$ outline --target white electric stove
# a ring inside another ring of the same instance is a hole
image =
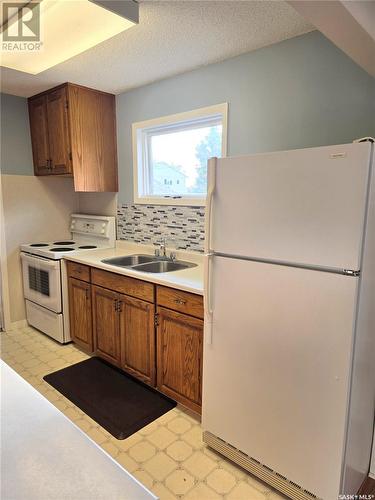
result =
[[[70,341],[68,286],[66,267],[63,257],[81,252],[114,247],[116,242],[115,217],[78,214],[72,214],[70,227],[71,231],[71,239],[57,239],[52,242],[41,242],[29,243],[21,245],[21,254],[23,274],[24,294],[26,301],[26,315],[28,323],[61,343],[66,343]]]

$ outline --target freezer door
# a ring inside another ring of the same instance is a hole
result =
[[[212,338],[204,345],[203,386],[203,429],[210,432],[251,457],[325,500],[337,500],[341,478],[355,310],[358,278],[329,273],[213,256],[212,261],[212,289],[211,306],[213,310]]]
[[[211,234],[210,248],[219,253],[320,266],[359,270],[369,170],[371,147],[370,143],[361,143],[219,159],[216,164],[216,179],[212,207]]]

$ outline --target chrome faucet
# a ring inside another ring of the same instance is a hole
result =
[[[167,257],[166,248],[166,240],[165,237],[162,241],[162,243],[160,245],[160,255],[163,257]]]
[[[168,259],[172,261],[176,260],[176,253],[175,251],[171,251],[169,257],[167,255],[167,239],[163,238],[162,242],[160,244],[159,248],[155,248],[155,256],[157,257],[161,257],[164,259]]]

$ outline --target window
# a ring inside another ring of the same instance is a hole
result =
[[[204,205],[207,191],[207,160],[212,156],[220,157],[226,154],[227,114],[227,103],[151,120],[133,124],[133,158],[134,180],[134,203],[148,203],[176,205]]]

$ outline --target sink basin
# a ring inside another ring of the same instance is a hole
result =
[[[184,261],[172,261],[165,258],[150,255],[138,254],[116,257],[104,259],[101,262],[119,267],[124,267],[133,269],[138,271],[152,273],[162,273],[182,270],[193,267],[196,267],[197,264]]]
[[[189,268],[196,267],[196,264],[188,262],[182,261],[170,261],[164,260],[162,261],[156,261],[139,265],[132,267],[132,269],[143,272],[154,273],[162,273],[183,270]]]
[[[134,254],[135,255],[123,256],[115,257],[101,260],[104,263],[109,264],[121,267],[132,267],[136,265],[142,264],[155,261],[155,257],[150,255]]]

